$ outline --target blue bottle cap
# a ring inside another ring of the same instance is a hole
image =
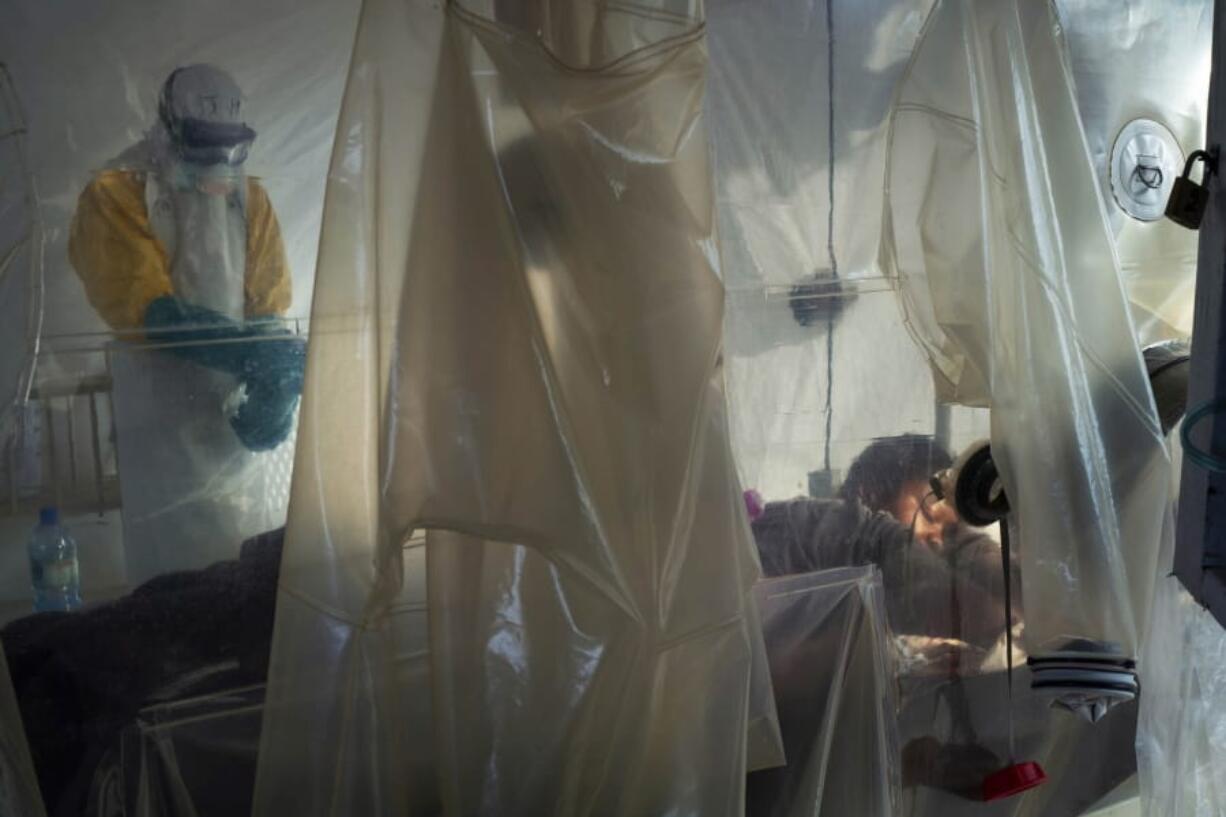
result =
[[[39,515],[39,523],[43,526],[50,526],[57,525],[59,521],[58,509],[53,506],[40,508]]]

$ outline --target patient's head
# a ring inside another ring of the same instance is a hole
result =
[[[949,454],[930,437],[918,435],[901,435],[876,440],[862,451],[851,465],[840,491],[841,498],[847,501],[857,501],[872,510],[889,513],[904,526],[912,530],[917,541],[934,548],[943,545],[946,528],[959,521],[952,507],[930,495],[928,481],[933,474],[950,466],[952,460]]]

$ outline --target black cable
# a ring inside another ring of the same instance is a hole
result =
[[[907,547],[904,551],[904,567],[903,586],[907,597],[906,602],[911,613],[915,612],[915,596],[912,592],[912,571],[911,548],[915,543],[915,530],[920,515],[924,514],[926,519],[930,519],[926,510],[927,504],[930,499],[937,497],[936,491],[930,490],[920,501],[909,525]]]
[[[1000,520],[1001,543],[1004,583],[1007,682],[1008,686],[1008,743],[1010,763],[1015,763],[1014,728],[1013,719],[1013,651],[1012,626],[1011,569],[1009,521],[1007,516]]]
[[[835,164],[835,119],[834,98],[835,92],[834,69],[834,35],[833,0],[826,0],[826,11],[828,59],[828,195],[829,202],[827,246],[831,267],[832,277],[838,278],[838,268],[834,245]]]
[[[825,429],[824,454],[824,468],[829,474],[831,467],[832,404],[833,378],[833,337],[834,319],[832,310],[827,317],[826,358],[827,369],[826,388]]]
[[[826,11],[828,62],[828,220],[827,247],[833,280],[838,281],[838,267],[834,244],[835,177],[834,56],[833,0],[826,0]],[[826,361],[827,365],[825,442],[824,447],[824,469],[829,473],[831,468],[831,457],[833,370],[834,347],[833,336],[835,308],[827,310]]]

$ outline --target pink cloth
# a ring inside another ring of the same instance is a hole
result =
[[[748,515],[751,522],[759,518],[764,511],[764,500],[760,493],[754,489],[750,489],[743,492],[743,497]]]

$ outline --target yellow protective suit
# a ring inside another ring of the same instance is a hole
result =
[[[245,387],[235,376],[143,345],[119,342],[108,346],[120,472],[126,577],[133,586],[164,572],[199,568],[235,556],[242,540],[285,523],[285,502],[277,486],[286,481],[293,441],[272,452],[256,453],[245,449],[228,422]],[[184,217],[203,220],[180,223],[174,218],[159,229],[160,202],[175,196],[169,185],[153,183],[143,169],[106,169],[97,174],[81,194],[69,237],[69,257],[95,310],[114,330],[141,334],[150,302],[171,294],[232,320],[283,315],[291,304],[291,279],[278,224],[265,189],[248,178],[240,215],[229,196],[198,196],[199,212]]]
[[[108,324],[116,330],[142,329],[146,307],[156,298],[175,294],[168,255],[151,228],[145,201],[145,175],[142,171],[106,170],[99,173],[81,193],[69,236],[69,257],[86,290],[88,300]],[[292,285],[279,225],[266,192],[254,179],[248,179],[246,214],[247,226],[244,290],[245,317],[284,315],[291,303]]]

